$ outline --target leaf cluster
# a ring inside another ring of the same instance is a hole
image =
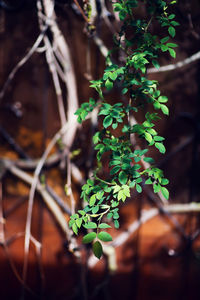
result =
[[[90,231],[83,238],[83,243],[92,243],[93,252],[99,259],[103,253],[101,242],[113,241],[111,235],[104,230],[111,227],[113,221],[115,228],[119,228],[119,204],[124,202],[131,197],[131,191],[135,190],[141,194],[144,185],[151,185],[155,193],[161,192],[165,198],[169,199],[169,193],[166,187],[168,181],[164,176],[163,171],[155,166],[154,160],[146,155],[150,146],[154,146],[161,153],[165,153],[164,139],[155,129],[155,122],[160,118],[158,112],[168,115],[169,111],[167,104],[168,98],[160,93],[157,80],[149,80],[146,76],[146,70],[151,64],[155,67],[159,68],[158,58],[160,53],[168,51],[172,58],[176,56],[175,49],[177,45],[170,40],[176,35],[175,27],[179,24],[175,20],[175,14],[168,14],[168,5],[173,5],[176,1],[167,2],[160,0],[139,1],[135,0],[119,0],[113,3],[113,10],[119,14],[122,25],[118,36],[114,37],[116,48],[124,53],[124,63],[117,64],[112,62],[112,51],[106,61],[106,66],[102,78],[91,81],[91,86],[99,93],[99,99],[95,100],[90,98],[89,102],[83,103],[76,113],[80,124],[95,107],[99,108],[98,117],[102,124],[101,129],[94,134],[93,141],[97,155],[97,160],[102,167],[103,157],[105,153],[109,159],[109,172],[101,178],[103,168],[98,168],[94,171],[93,175],[82,188],[81,197],[85,203],[84,208],[70,217],[69,225],[76,235],[81,226]],[[130,116],[147,107],[149,111],[144,114],[144,122],[132,125],[129,123]],[[112,105],[107,101],[105,96],[113,89],[116,84],[121,90],[118,100]],[[166,32],[162,38],[150,33],[149,27],[152,22],[161,26]],[[135,17],[135,8],[139,5],[146,5],[148,14],[144,19]],[[143,141],[144,149],[135,149],[131,143],[132,133]],[[143,161],[150,165],[145,171],[142,166]],[[122,101],[123,96],[126,100]]]

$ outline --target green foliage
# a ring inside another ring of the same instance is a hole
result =
[[[102,167],[98,167],[94,172],[93,177],[86,182],[82,188],[81,197],[85,203],[84,209],[71,216],[69,224],[75,234],[78,234],[78,230],[82,227],[95,231],[90,232],[83,237],[83,243],[93,243],[92,247],[94,255],[99,259],[104,252],[100,241],[107,242],[113,241],[111,235],[102,229],[110,228],[111,221],[113,221],[115,228],[119,228],[119,204],[124,202],[131,197],[131,190],[135,189],[138,193],[142,193],[143,185],[151,185],[155,193],[161,192],[165,198],[169,199],[169,193],[166,187],[168,181],[164,176],[162,170],[154,166],[154,160],[150,157],[145,157],[149,147],[153,146],[161,153],[165,153],[164,138],[154,129],[156,120],[160,119],[158,112],[168,115],[170,111],[166,105],[168,98],[162,94],[158,88],[158,81],[150,80],[146,77],[146,69],[152,64],[155,68],[159,68],[158,58],[160,53],[167,52],[174,58],[176,54],[174,49],[178,46],[170,40],[176,35],[175,27],[179,25],[175,20],[175,14],[168,14],[168,7],[176,3],[176,1],[167,2],[162,0],[139,1],[135,0],[119,0],[113,3],[113,10],[119,14],[122,25],[118,36],[114,37],[116,49],[124,52],[124,63],[117,64],[112,62],[112,52],[110,51],[106,61],[106,66],[102,78],[92,81],[90,86],[98,92],[99,97],[98,101],[90,98],[89,102],[83,103],[76,113],[78,122],[84,121],[89,113],[95,108],[99,110],[98,114],[99,120],[102,125],[101,129],[93,135],[93,141],[97,155],[97,160],[100,166],[104,154],[109,155],[109,174],[103,178],[99,176]],[[125,102],[119,100],[112,105],[108,103],[105,96],[116,86],[121,89],[120,99],[124,94]],[[148,111],[145,115],[142,123],[131,125],[129,121],[129,116],[148,106]],[[131,134],[136,134],[144,143],[144,149],[134,150],[130,140]],[[143,20],[135,17],[135,8],[139,5],[146,5],[147,14]],[[159,24],[163,29],[163,37],[155,36],[149,29],[151,23]],[[142,167],[141,161],[148,162],[149,166],[145,171]]]

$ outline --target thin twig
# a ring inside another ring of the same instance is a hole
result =
[[[43,30],[37,38],[33,45],[29,51],[18,63],[13,69],[10,73],[0,93],[0,101],[4,96],[6,91],[10,83],[13,79],[18,70],[25,64],[34,53],[42,41],[46,31],[48,27],[47,25],[46,25]]]
[[[83,10],[79,4],[77,0],[73,0],[76,5],[78,8],[81,14],[86,22],[87,23],[89,24],[90,22],[86,15],[85,14]]]
[[[36,190],[39,177],[41,171],[45,162],[45,161],[51,150],[53,148],[61,134],[64,134],[69,128],[68,124],[65,124],[54,136],[52,140],[50,142],[43,154],[35,170],[33,179],[31,185],[31,186],[28,203],[27,217],[26,222],[25,233],[25,237],[24,252],[25,252],[24,256],[23,277],[23,281],[26,282],[27,271],[28,261],[28,256],[30,240],[31,232],[31,226],[32,214],[33,206],[35,191]],[[43,191],[44,195],[45,191]]]
[[[154,73],[164,72],[173,70],[184,67],[185,66],[199,59],[200,59],[200,51],[187,58],[181,61],[174,64],[168,64],[170,65],[163,66],[158,69],[154,68],[150,68],[147,70],[147,74]]]

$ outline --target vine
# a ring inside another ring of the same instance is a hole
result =
[[[112,3],[114,11],[118,13],[122,25],[119,34],[114,37],[115,47],[109,54],[106,60],[106,67],[101,79],[92,81],[90,86],[96,90],[99,96],[97,100],[90,98],[89,102],[83,103],[76,113],[78,122],[82,123],[90,112],[98,108],[98,115],[102,123],[102,129],[93,135],[93,141],[97,155],[97,167],[92,176],[82,187],[81,198],[85,201],[86,206],[70,217],[69,225],[77,236],[79,228],[83,227],[91,230],[83,238],[83,243],[92,243],[93,253],[99,259],[103,252],[101,241],[108,242],[112,240],[112,236],[104,230],[111,227],[108,221],[113,220],[115,228],[119,228],[119,204],[131,196],[131,190],[135,189],[138,193],[142,192],[143,184],[152,185],[155,193],[161,192],[168,201],[169,193],[166,187],[168,179],[164,178],[163,171],[155,166],[153,158],[145,156],[150,146],[155,146],[160,153],[165,153],[164,138],[154,129],[155,123],[159,118],[157,110],[168,116],[169,111],[166,105],[168,98],[160,93],[157,80],[149,80],[146,75],[147,66],[152,64],[155,68],[159,68],[158,57],[160,52],[168,52],[174,58],[176,54],[174,48],[178,46],[170,41],[176,34],[175,27],[180,24],[175,21],[175,14],[167,12],[176,1],[150,0],[152,1],[122,0]],[[121,88],[121,97],[126,98],[126,101],[120,101],[111,105],[107,100],[109,92],[115,87]],[[132,125],[129,117],[148,106],[154,107],[145,114],[144,122]],[[140,138],[144,140],[146,145],[145,149],[135,149],[131,142],[131,134],[135,134]],[[166,28],[167,34],[161,38],[151,32],[152,25]],[[112,53],[120,50],[124,54],[123,62],[119,65],[113,62]],[[109,173],[101,178],[103,169],[102,160],[105,155],[109,156]],[[145,18],[136,18],[133,11],[141,5],[146,7]],[[149,162],[149,166],[146,170],[142,167],[141,161]]]

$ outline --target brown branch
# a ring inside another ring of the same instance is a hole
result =
[[[83,10],[79,4],[77,0],[73,0],[76,5],[78,8],[81,14],[86,22],[86,23],[90,24],[90,22],[86,15],[85,14]]]

